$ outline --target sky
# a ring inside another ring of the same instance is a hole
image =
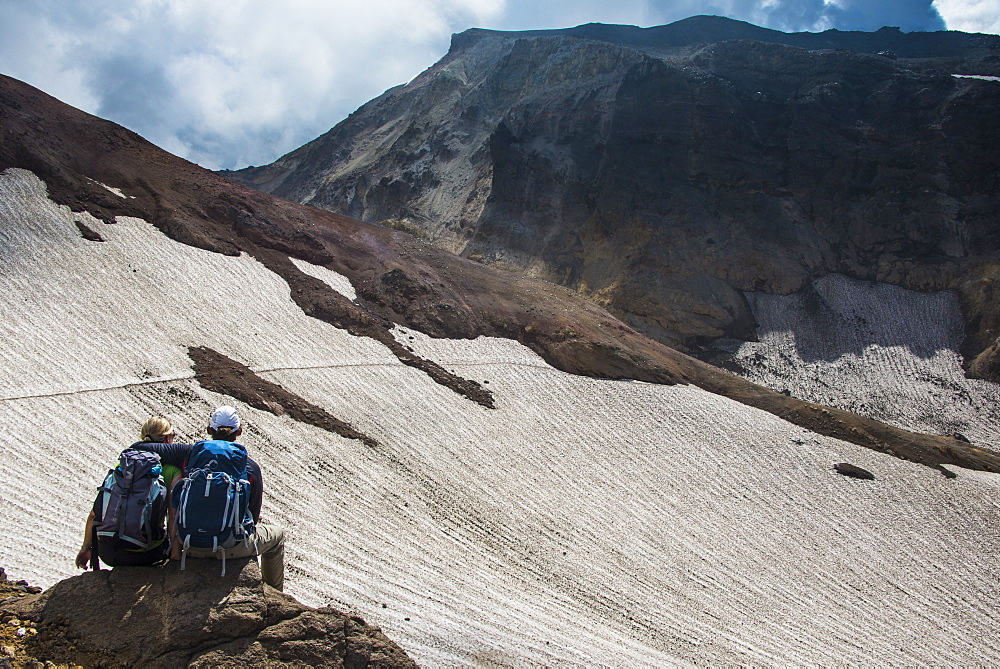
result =
[[[164,149],[213,170],[267,164],[325,132],[363,104],[395,85],[406,83],[448,53],[451,34],[473,27],[509,30],[564,28],[591,22],[654,26],[699,14],[717,14],[784,31],[875,30],[887,24],[908,31],[957,30],[1000,34],[1000,0],[364,0],[86,0],[0,0],[0,73],[20,79],[69,104],[129,128]]]

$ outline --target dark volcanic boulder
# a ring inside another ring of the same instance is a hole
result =
[[[848,463],[839,463],[834,465],[834,470],[845,476],[866,480],[875,480],[875,475],[869,471],[855,465]]]
[[[21,617],[36,621],[39,634],[34,639],[33,656],[66,664],[164,667],[191,666],[283,666],[412,667],[416,666],[398,646],[362,620],[329,608],[313,609],[263,584],[255,560],[230,560],[225,578],[220,575],[220,561],[191,559],[183,572],[175,562],[161,568],[132,567],[86,573],[64,580],[41,594],[13,604],[11,608]]]
[[[643,334],[688,351],[718,337],[753,338],[754,322],[741,291],[793,293],[818,276],[834,272],[918,290],[957,289],[965,302],[969,361],[988,351],[971,369],[993,379],[999,306],[981,299],[1000,250],[995,214],[1000,207],[1000,82],[954,77],[952,73],[1000,74],[1000,37],[957,33],[839,32],[784,34],[718,18],[700,17],[653,29],[591,25],[567,30],[508,33],[474,30],[455,36],[449,55],[411,82],[369,102],[326,134],[268,166],[226,173],[230,178],[294,200],[413,232],[444,248],[580,290]]]

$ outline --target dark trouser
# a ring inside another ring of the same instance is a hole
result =
[[[96,552],[102,562],[111,567],[128,566],[149,566],[161,563],[169,558],[169,542],[163,541],[160,545],[145,551],[126,550],[133,546],[120,540],[104,540],[96,542]]]

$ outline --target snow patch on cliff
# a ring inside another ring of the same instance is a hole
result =
[[[956,74],[951,75],[957,78],[962,78],[975,79],[989,81],[1000,82],[1000,76],[982,75],[974,75]]]
[[[945,435],[962,434],[979,446],[1000,449],[1000,386],[991,382],[965,378],[958,352],[964,335],[958,298],[951,292],[923,294],[886,284],[854,280],[840,275],[829,275],[817,280],[802,293],[786,296],[751,293],[746,295],[759,326],[757,342],[742,343],[734,355],[741,374],[750,380],[802,399],[835,406],[910,430]]]
[[[297,268],[304,273],[320,280],[327,284],[331,288],[353,302],[357,299],[356,291],[352,283],[349,278],[339,273],[324,267],[313,264],[297,258],[291,257],[290,259]]]

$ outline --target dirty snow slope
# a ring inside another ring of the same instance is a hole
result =
[[[486,382],[497,398],[495,411],[471,403],[400,362],[379,344],[306,317],[291,300],[285,283],[250,257],[229,258],[174,243],[142,220],[122,219],[111,227],[84,217],[107,241],[87,242],[77,233],[72,212],[47,200],[43,184],[27,171],[10,170],[0,175],[0,367],[0,561],[12,575],[47,585],[72,573],[84,518],[100,476],[150,413],[169,415],[186,438],[197,438],[213,405],[232,400],[202,389],[194,380],[184,347],[208,345],[377,438],[377,449],[237,403],[249,427],[244,441],[266,472],[265,516],[289,529],[287,590],[308,604],[330,604],[365,616],[426,666],[560,664],[650,666],[669,664],[959,664],[1000,662],[997,562],[1000,476],[962,470],[952,481],[925,467],[804,431],[764,412],[689,387],[592,380],[557,372],[519,344],[503,340],[439,341],[400,327],[395,336],[460,375]],[[830,467],[845,460],[877,473],[877,481],[847,480]],[[309,271],[346,291],[344,281],[321,267]]]

